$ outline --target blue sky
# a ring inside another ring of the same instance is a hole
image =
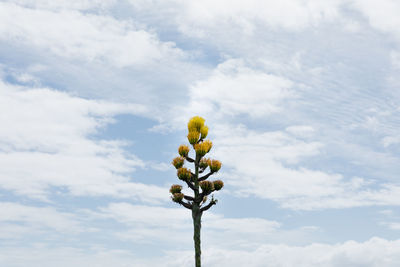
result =
[[[398,266],[400,262],[400,115],[400,3],[393,0],[334,0],[330,1],[294,0],[275,1],[87,0],[82,1],[6,0],[0,2],[0,214],[0,266],[193,266],[192,226],[190,212],[169,200],[169,185],[178,182],[171,161],[177,154],[177,147],[186,142],[186,123],[194,115],[205,117],[214,146],[210,156],[222,161],[223,167],[217,177],[225,182],[225,188],[216,195],[220,202],[203,216],[202,241],[204,266]]]

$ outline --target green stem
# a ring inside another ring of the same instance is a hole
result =
[[[196,157],[194,164],[195,164],[195,175],[194,179],[195,185],[194,184],[195,190],[194,189],[195,196],[195,200],[193,201],[192,214],[194,229],[194,234],[193,239],[194,237],[195,255],[195,267],[201,267],[201,242],[200,237],[201,237],[200,233],[201,229],[201,219],[202,213],[200,209],[200,204],[202,200],[203,199],[199,199],[200,196],[199,191],[199,183],[198,179],[199,171],[199,164],[200,158],[197,154]]]
[[[193,205],[192,214],[194,229],[194,234],[193,239],[194,237],[195,257],[195,266],[197,267],[201,267],[201,242],[200,238],[201,232],[201,219],[202,213],[200,210],[199,206],[196,204]]]

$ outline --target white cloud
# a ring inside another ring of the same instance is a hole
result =
[[[157,7],[169,11],[176,12],[175,21],[181,31],[190,36],[202,37],[206,37],[212,32],[219,29],[233,30],[239,28],[243,33],[248,34],[254,33],[255,27],[260,24],[275,28],[282,28],[295,31],[303,29],[304,27],[313,26],[325,21],[331,21],[339,16],[338,11],[342,1],[292,1],[286,0],[277,2],[275,1],[261,1],[253,0],[244,2],[242,1],[189,1],[174,0],[170,1],[130,1],[135,8],[140,11],[147,10]],[[167,8],[173,6],[173,11]]]
[[[99,246],[90,248],[78,248],[66,246],[59,247],[49,246],[42,243],[38,243],[31,247],[26,246],[14,247],[3,247],[0,253],[0,264],[3,266],[22,267],[28,265],[34,267],[51,267],[55,266],[66,267],[74,266],[81,267],[89,266],[104,267],[114,266],[129,267],[144,267],[149,266],[138,258],[138,254],[128,250],[110,249]]]
[[[305,125],[296,125],[294,126],[290,126],[285,129],[288,132],[296,136],[301,137],[309,137],[313,136],[315,131],[313,127]]]
[[[396,51],[392,51],[390,54],[392,64],[396,69],[400,69],[400,52]]]
[[[325,172],[321,170],[302,167],[304,162],[323,153],[323,144],[316,142],[305,142],[283,132],[256,132],[244,127],[220,126],[214,130],[216,137],[213,141],[215,145],[215,154],[223,163],[225,167],[221,174],[227,185],[233,186],[234,193],[275,200],[283,207],[304,210],[331,208],[343,208],[374,205],[400,205],[399,192],[400,188],[398,184],[384,183],[374,184],[374,188],[370,186],[373,181],[357,177],[345,177],[341,174]]]
[[[398,15],[400,11],[400,4],[398,1],[392,0],[378,1],[380,0],[354,0],[350,2],[354,8],[362,13],[368,20],[371,26],[381,31],[386,32],[393,34],[398,38],[400,37],[400,19]]]
[[[273,27],[281,27],[291,30],[298,30],[311,25],[315,25],[324,20],[332,20],[338,16],[338,6],[341,1],[309,1],[249,1],[245,3],[241,1],[221,1],[217,4],[212,1],[193,1],[185,5],[186,12],[182,15],[180,26],[183,31],[188,34],[192,31],[195,26],[206,32],[207,29],[216,27],[214,25],[233,26],[243,28],[247,33],[251,33],[254,26],[259,23]]]
[[[388,223],[388,227],[393,230],[400,230],[400,223],[398,222],[390,222],[392,223]]]
[[[219,64],[209,78],[205,80],[196,82],[190,89],[190,97],[191,101],[189,107],[192,112],[207,115],[206,117],[210,117],[214,115],[218,118],[225,116],[231,116],[245,114],[254,117],[262,117],[281,110],[281,104],[285,99],[294,97],[293,93],[290,89],[293,85],[291,81],[281,77],[260,72],[247,67],[242,60],[236,60],[232,59]]]
[[[6,202],[1,202],[0,207],[2,211],[0,215],[0,220],[2,231],[0,238],[3,238],[15,240],[19,238],[26,237],[30,235],[47,233],[48,235],[52,232],[49,229],[58,233],[76,234],[85,231],[75,214],[57,211],[54,207],[40,207],[28,206],[16,203]]]
[[[62,10],[58,12],[41,9],[32,9],[23,7],[10,3],[2,2],[0,6],[0,40],[17,45],[41,50],[68,59],[73,59],[77,62],[103,62],[110,63],[117,67],[124,67],[132,65],[140,65],[150,64],[162,60],[171,60],[179,58],[183,55],[182,51],[176,48],[174,43],[168,42],[164,43],[158,40],[157,36],[142,29],[137,29],[131,21],[119,21],[110,16],[89,14],[85,14],[71,10]]]
[[[45,9],[58,10],[62,9],[81,10],[87,10],[95,8],[102,8],[100,9],[110,8],[114,3],[115,5],[116,0],[86,0],[76,1],[60,0],[56,1],[44,0],[5,0],[2,2],[14,3],[26,7],[40,9]]]
[[[392,241],[374,237],[364,242],[347,241],[343,243],[332,245],[317,243],[306,246],[266,245],[259,246],[250,250],[227,250],[216,247],[204,248],[202,255],[202,263],[207,266],[231,267],[248,266],[261,267],[267,265],[277,267],[287,267],[291,266],[308,267],[316,266],[337,267],[349,266],[378,267],[382,266],[389,267],[396,267],[400,261],[400,240]],[[44,267],[57,265],[63,267],[72,266],[97,266],[101,267],[112,266],[155,266],[166,267],[179,265],[186,267],[193,266],[194,257],[192,251],[167,251],[166,257],[153,257],[149,259],[143,259],[136,251],[120,250],[112,250],[100,247],[80,249],[71,247],[48,247],[44,245],[38,244],[33,247],[6,247],[1,250],[0,263],[5,266],[21,267],[27,265],[34,267],[39,266]]]
[[[203,264],[209,266],[218,266],[222,267],[229,266],[252,266],[257,267],[266,266],[283,267],[296,266],[305,267],[320,266],[333,267],[352,266],[375,267],[383,266],[392,267],[397,266],[400,261],[399,253],[400,240],[391,241],[375,237],[363,242],[348,241],[340,244],[330,245],[317,243],[301,247],[297,246],[277,245],[263,245],[251,250],[225,250],[218,247],[207,248],[203,252]],[[176,264],[183,266],[192,266],[193,256],[189,251],[184,254],[180,251],[170,252],[166,261],[168,263],[174,259]],[[171,266],[167,264],[164,266]]]
[[[0,125],[4,125],[0,131],[0,164],[3,166],[0,171],[1,187],[23,195],[45,199],[51,187],[66,188],[68,192],[77,195],[107,195],[127,197],[150,201],[167,197],[165,190],[157,186],[131,182],[128,175],[138,167],[144,167],[145,163],[134,155],[127,153],[124,149],[125,142],[114,140],[95,140],[88,137],[112,121],[112,116],[119,113],[141,114],[147,110],[143,106],[135,105],[124,105],[83,99],[47,89],[34,89],[28,90],[22,87],[17,87],[1,82],[0,103]]]
[[[277,267],[287,267],[291,266],[308,267],[316,266],[337,267],[349,266],[378,267],[382,266],[389,267],[396,267],[400,261],[400,240],[392,241],[374,237],[364,242],[347,241],[343,243],[332,245],[316,243],[306,246],[264,245],[248,250],[227,250],[216,247],[204,248],[202,255],[202,263],[207,266],[231,267],[248,266],[260,267],[267,265]],[[192,251],[167,251],[166,257],[154,257],[144,260],[136,251],[120,250],[112,250],[100,247],[80,249],[71,247],[49,247],[39,244],[34,247],[6,247],[1,250],[0,262],[5,266],[12,266],[19,267],[25,266],[29,261],[29,266],[35,267],[39,266],[44,267],[57,265],[62,267],[66,266],[97,266],[101,267],[112,266],[155,266],[166,267],[179,265],[186,267],[193,266],[194,257]]]
[[[391,146],[391,145],[395,145],[400,143],[400,136],[387,136],[382,139],[382,143],[385,148]]]
[[[105,219],[110,218],[128,226],[128,230],[123,230],[115,234],[118,238],[140,243],[155,243],[164,242],[168,243],[173,242],[182,247],[182,244],[191,245],[192,241],[191,237],[193,229],[192,224],[192,220],[190,211],[182,207],[172,208],[168,208],[152,206],[134,205],[127,203],[111,203],[106,207],[100,208],[98,212],[93,212],[91,216]],[[229,247],[234,245],[239,246],[250,246],[250,244],[260,243],[267,237],[273,237],[275,241],[278,235],[277,231],[281,224],[275,221],[258,218],[227,218],[221,215],[209,211],[203,214],[203,236],[208,244],[220,244],[220,246]]]

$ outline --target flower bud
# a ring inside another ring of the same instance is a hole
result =
[[[199,143],[201,144],[195,144],[194,147],[197,155],[201,156],[200,157],[204,156],[207,152],[207,147],[208,146],[204,145],[204,143]]]
[[[184,196],[184,194],[180,193],[174,193],[172,197],[172,200],[175,202],[179,202],[183,200]]]
[[[204,126],[201,127],[200,131],[201,135],[201,139],[203,139],[207,137],[208,133],[208,127],[204,125]]]
[[[199,167],[202,169],[204,169],[208,167],[208,163],[209,159],[205,158],[202,158],[199,163]]]
[[[221,162],[217,160],[210,160],[209,163],[209,165],[211,172],[218,172],[221,167]]]
[[[190,132],[195,131],[200,132],[201,128],[203,127],[204,123],[205,120],[202,117],[196,116],[190,119],[188,123],[188,131]]]
[[[201,181],[200,184],[199,184],[203,192],[207,194],[211,193],[214,189],[214,186],[212,182],[208,181]]]
[[[172,185],[169,191],[171,194],[180,193],[181,193],[182,187],[183,186],[179,185],[173,184],[175,185]]]
[[[224,185],[223,181],[219,180],[215,180],[216,181],[213,181],[214,188],[217,192],[218,191],[222,189]]]
[[[211,149],[212,147],[212,142],[209,140],[205,140],[203,143],[205,147],[206,151],[207,154]]]
[[[191,131],[193,132],[189,132],[187,136],[189,143],[193,145],[194,144],[198,142],[196,141],[198,141],[200,137],[200,133],[196,131]]]
[[[181,145],[181,147],[180,145],[178,149],[179,155],[181,155],[182,157],[186,157],[188,155],[189,151],[189,147],[185,145]]]
[[[176,169],[178,169],[182,167],[184,163],[184,158],[182,157],[177,157],[173,159],[172,163],[173,167],[174,165]]]
[[[179,168],[177,172],[177,175],[180,180],[186,181],[190,180],[191,176],[191,173],[189,169],[185,168],[181,167],[183,168]]]

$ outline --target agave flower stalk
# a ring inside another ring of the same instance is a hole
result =
[[[213,143],[209,140],[205,140],[208,134],[209,128],[204,124],[205,120],[198,116],[190,119],[188,123],[188,133],[187,138],[194,151],[194,158],[189,157],[190,148],[186,145],[181,145],[178,149],[179,156],[173,159],[172,164],[177,170],[178,179],[183,180],[193,192],[193,196],[186,195],[181,192],[183,186],[177,185],[172,185],[170,189],[171,199],[175,202],[192,211],[192,215],[194,230],[195,263],[195,267],[201,267],[201,220],[203,213],[209,209],[217,203],[217,199],[212,195],[210,200],[208,200],[208,195],[223,188],[224,184],[221,180],[210,181],[206,180],[212,175],[218,172],[222,165],[220,161],[203,157],[211,150]],[[194,173],[189,169],[183,166],[185,162],[194,164]],[[199,175],[208,169],[208,173],[202,176]]]

